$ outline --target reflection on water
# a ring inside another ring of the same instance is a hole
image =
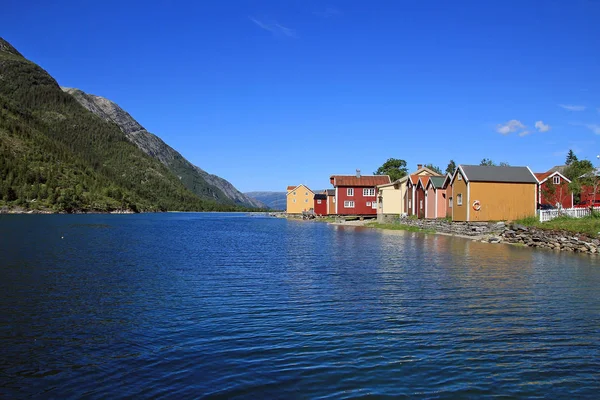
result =
[[[369,229],[227,214],[161,214],[117,216],[0,216],[0,336],[4,351],[0,363],[0,395],[11,397],[200,397],[204,395],[249,398],[290,398],[379,396],[444,397],[476,397],[498,394],[514,397],[594,397],[598,391],[600,304],[600,271],[596,258],[478,242],[446,236]]]

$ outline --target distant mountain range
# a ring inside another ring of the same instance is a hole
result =
[[[256,192],[244,192],[245,195],[255,199],[266,205],[269,209],[276,210],[286,210],[286,196],[287,192],[278,192],[258,191]]]

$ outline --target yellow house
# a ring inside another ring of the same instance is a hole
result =
[[[289,214],[300,214],[304,211],[308,211],[314,207],[314,192],[305,185],[303,184],[296,186],[287,186],[287,203],[286,212]]]
[[[407,182],[410,176],[439,176],[439,174],[432,170],[419,164],[416,171],[397,180],[388,184],[378,185],[377,188],[378,195],[377,196],[377,216],[379,222],[385,222],[386,219],[391,218],[396,218],[405,212],[405,206],[407,187]]]
[[[452,221],[497,221],[514,220],[536,215],[537,202],[536,197],[537,179],[528,167],[475,166],[471,165],[459,165],[451,181],[452,189]]]

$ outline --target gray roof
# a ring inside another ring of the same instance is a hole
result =
[[[325,191],[328,196],[335,196],[335,189],[326,189]]]
[[[528,167],[496,166],[461,165],[459,167],[463,170],[467,180],[471,182],[491,182],[514,183],[539,183]]]
[[[560,166],[555,166],[553,167],[549,170],[546,172],[558,172],[562,174],[564,174],[565,170],[567,169],[568,165],[558,165]]]
[[[316,194],[314,195],[314,199],[319,199],[323,200],[327,198],[327,195],[322,193],[320,194]]]

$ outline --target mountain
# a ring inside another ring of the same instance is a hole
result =
[[[57,82],[43,69],[25,58],[8,42],[0,37],[0,208],[15,207],[73,212],[78,211],[104,211],[121,210],[144,211],[179,210],[235,210],[241,208],[202,199],[187,189],[177,177],[158,160],[147,155],[129,140],[117,125],[102,120],[78,103],[74,97],[62,91]]]
[[[262,192],[259,191],[255,192],[246,192],[245,195],[255,199],[266,205],[269,209],[276,210],[286,210],[287,203],[286,205],[287,197],[286,199],[287,192]]]
[[[148,155],[158,160],[180,179],[184,186],[201,198],[214,200],[221,203],[228,203],[251,207],[264,208],[264,204],[239,192],[231,183],[222,178],[211,174],[192,164],[179,153],[157,136],[149,132],[128,113],[115,103],[103,97],[85,93],[79,89],[62,87],[62,90],[71,95],[84,107],[105,121],[114,123],[118,126],[128,139]]]

